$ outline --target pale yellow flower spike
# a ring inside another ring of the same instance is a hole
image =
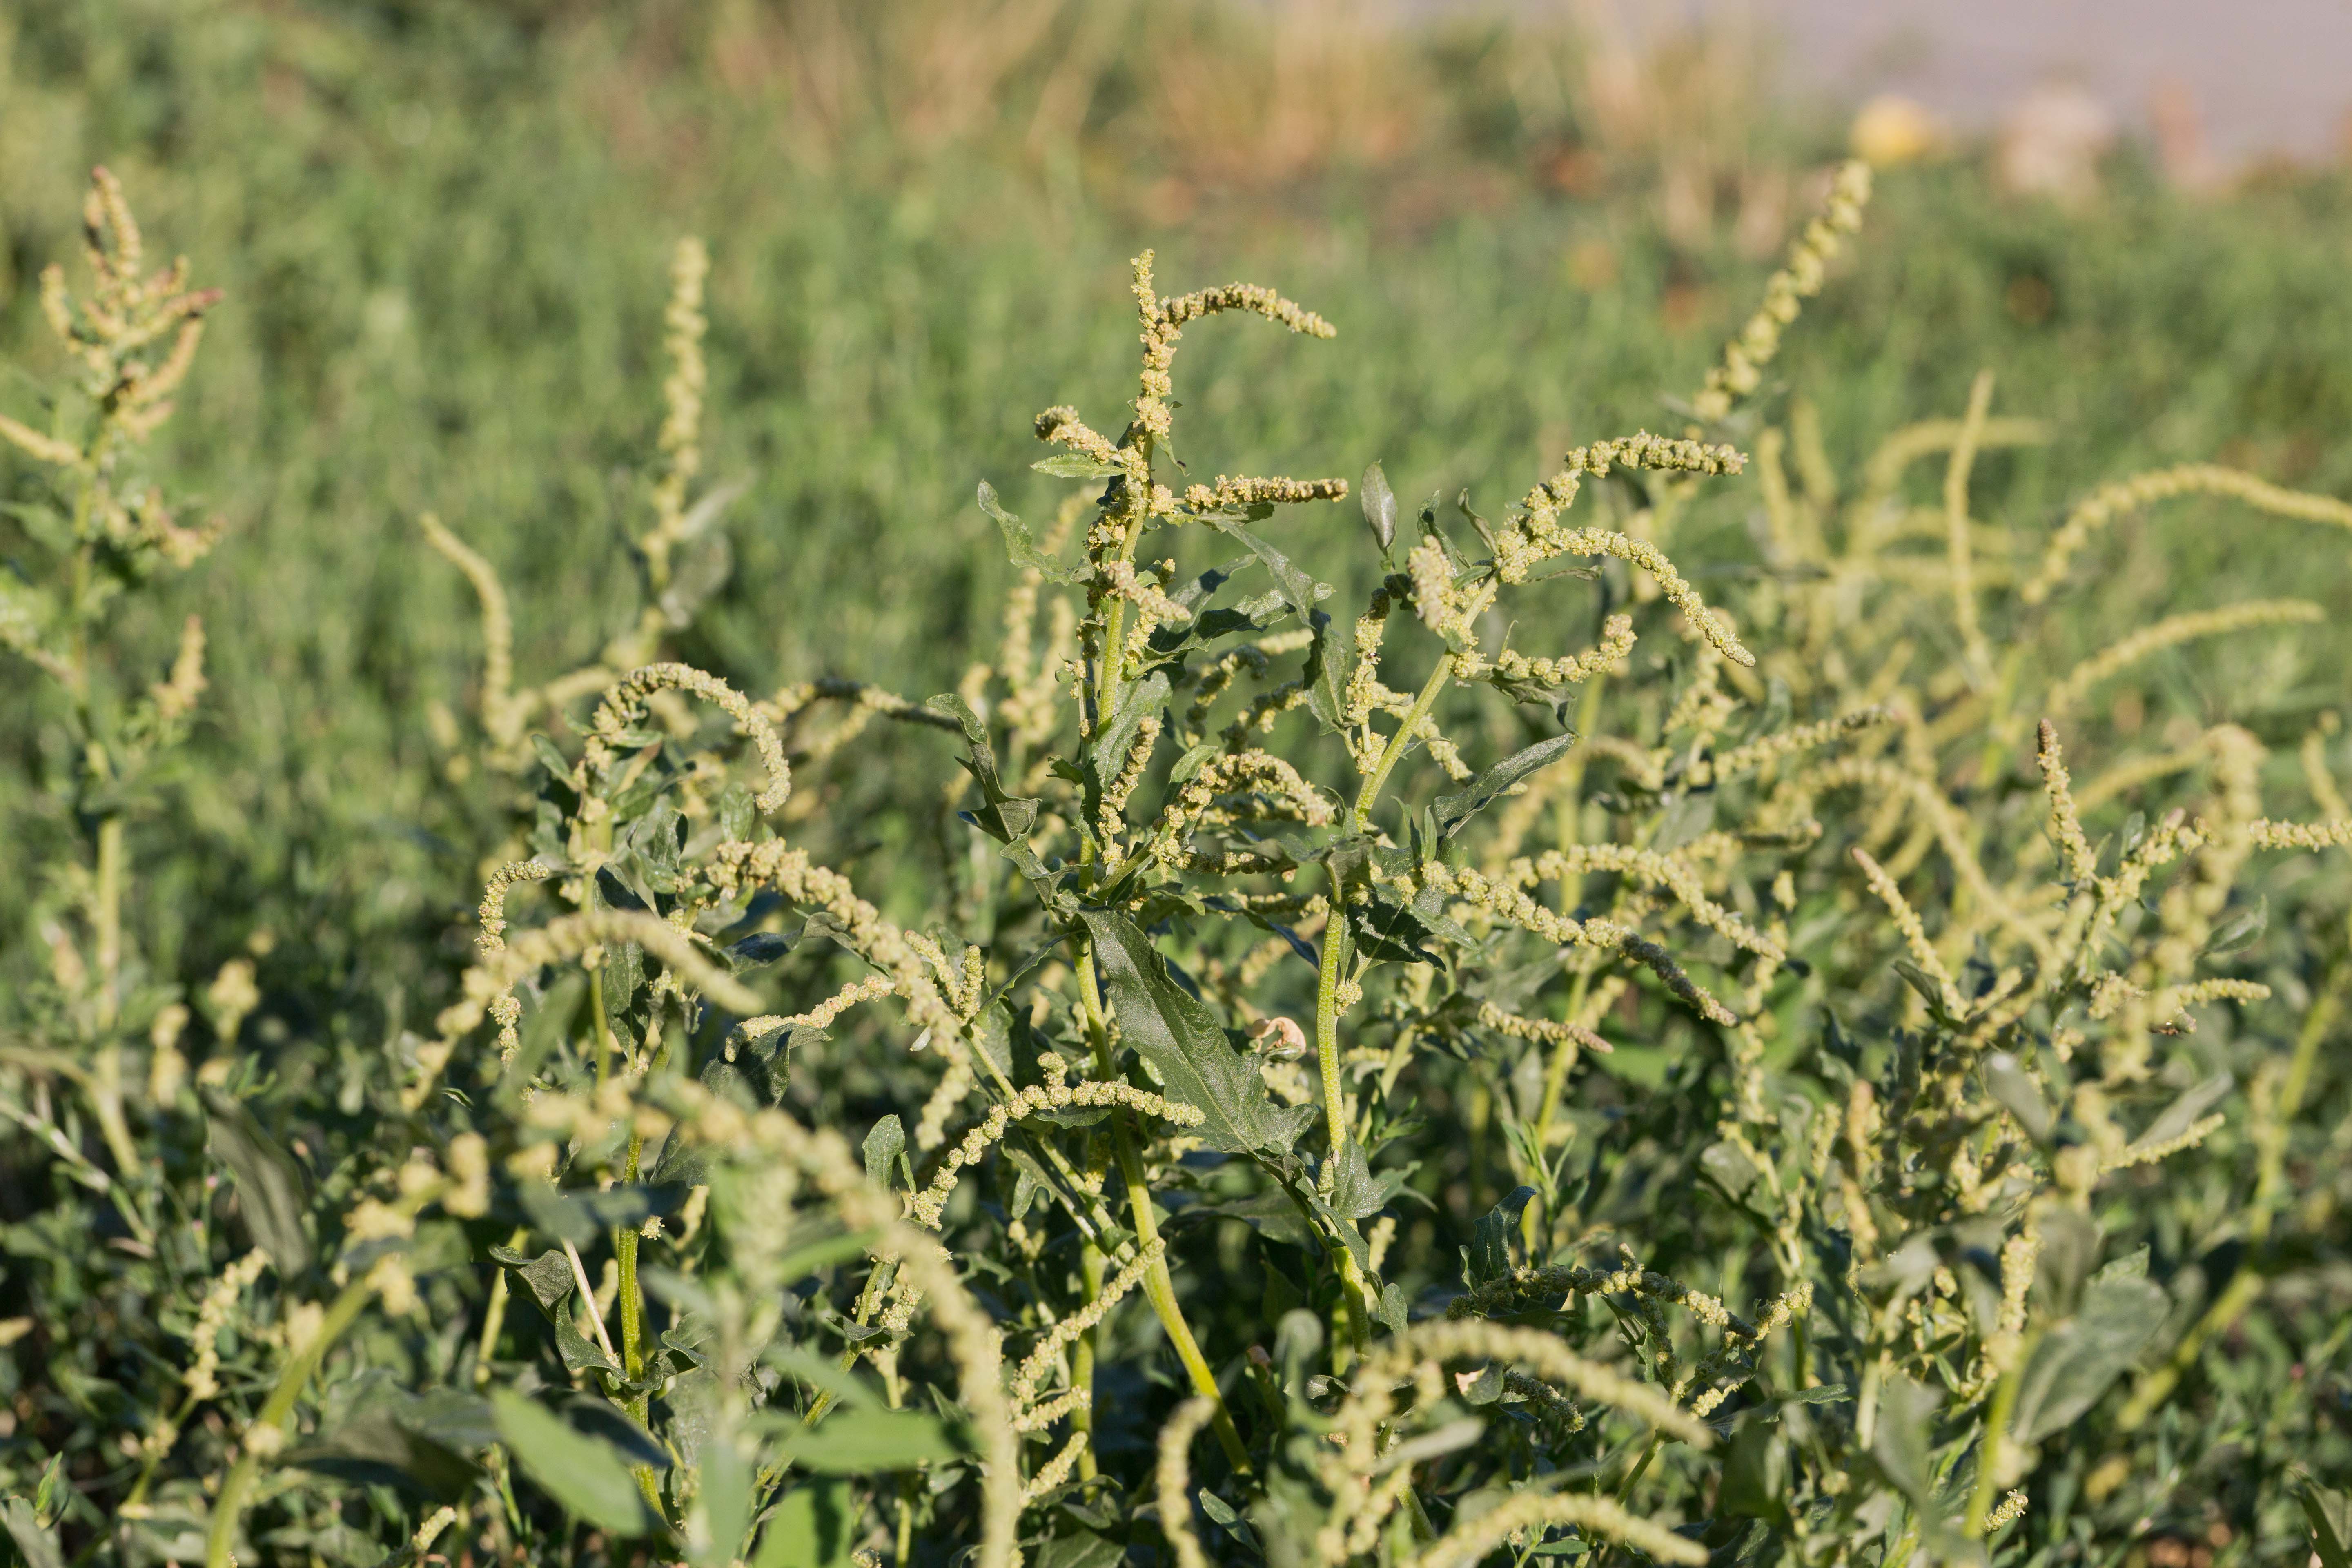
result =
[[[646,698],[657,689],[681,689],[701,697],[721,709],[752,737],[769,775],[768,786],[754,798],[761,812],[772,813],[782,805],[791,794],[791,771],[774,728],[751,701],[719,678],[680,662],[649,664],[635,670],[606,691],[594,714],[583,760],[589,770],[600,775],[613,767],[620,738],[643,713]]]
[[[485,958],[505,950],[502,934],[508,927],[504,912],[509,889],[518,881],[536,882],[549,879],[553,873],[550,868],[536,861],[516,861],[501,866],[488,879],[478,910],[478,931],[475,943],[478,952]]]
[[[2063,581],[2072,560],[2094,533],[2120,515],[2162,500],[2185,494],[2202,493],[2233,497],[2270,514],[2352,528],[2352,504],[2336,499],[2284,489],[2241,471],[2209,464],[2189,464],[2132,477],[2101,488],[2077,505],[2051,542],[2039,573],[2021,589],[2021,597],[2029,605],[2042,604]]]
[[[1736,339],[1726,345],[1721,359],[1692,400],[1693,409],[1702,420],[1723,420],[1738,400],[1754,391],[1760,382],[1760,369],[1777,355],[1783,331],[1798,316],[1803,300],[1818,293],[1825,281],[1827,263],[1842,250],[1846,237],[1858,231],[1873,188],[1869,164],[1855,159],[1840,167],[1823,210],[1790,246],[1781,268],[1768,279],[1763,301]]]
[[[1873,892],[1886,905],[1915,963],[1932,979],[1938,988],[1940,1001],[1948,1011],[1957,1016],[1966,1010],[1954,980],[1927,936],[1923,923],[1892,878],[1864,848],[1855,845],[1850,854],[1863,870]]]
[[[2095,858],[2083,830],[2054,724],[2045,717],[2038,726],[2037,762],[2050,802],[2053,834],[2058,841],[2067,879],[2079,886],[2087,885],[2095,874]]]
[[[1969,514],[1969,479],[1989,412],[1993,384],[1992,372],[1981,369],[1973,382],[1960,435],[1950,449],[1944,488],[1948,566],[1956,621],[1971,679],[1980,681],[1990,676],[1992,659],[1979,620]]]
[[[2258,847],[2318,849],[2338,847],[2352,847],[2352,819],[2309,824],[2258,819],[2252,826],[2250,831],[2252,843]]]
[[[475,590],[481,607],[484,655],[481,714],[484,730],[500,745],[511,744],[519,736],[529,701],[517,702],[512,694],[512,620],[508,598],[492,565],[442,523],[436,515],[427,511],[417,519],[430,546],[458,568]]]
[[[2164,649],[2189,641],[2262,626],[2315,624],[2326,618],[2321,606],[2310,602],[2292,599],[2248,602],[2172,616],[2133,633],[2076,666],[2053,688],[2045,703],[2052,712],[2062,714],[2075,707],[2095,686],[2132,665]]]

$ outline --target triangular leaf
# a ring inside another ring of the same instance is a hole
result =
[[[1156,1070],[1171,1097],[1197,1106],[1207,1117],[1199,1132],[1211,1148],[1234,1154],[1286,1147],[1288,1119],[1278,1116],[1255,1064],[1230,1045],[1213,1011],[1171,979],[1161,956],[1131,921],[1111,910],[1081,910],[1092,938],[1094,959],[1107,1001],[1118,1019],[1122,1039]]]

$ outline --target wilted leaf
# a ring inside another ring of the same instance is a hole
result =
[[[1021,520],[1003,508],[992,487],[983,480],[979,483],[977,494],[980,508],[1000,526],[1010,557],[1016,565],[1037,572],[1047,581],[1057,583],[1074,582],[1076,574],[1044,552]]]

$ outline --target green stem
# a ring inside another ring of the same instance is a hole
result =
[[[1981,1535],[1998,1489],[2001,1453],[2025,1367],[2040,1337],[2039,1331],[2031,1331],[2021,1340],[2012,1361],[1998,1383],[1980,1440],[1975,1481],[1964,1521],[1964,1534],[1972,1539]]]
[[[500,1335],[510,1290],[507,1268],[500,1265],[495,1268],[472,1380],[478,1388],[486,1387],[491,1375],[491,1363],[497,1342]],[[506,1244],[509,1251],[518,1251],[529,1238],[529,1226],[518,1226]]]
[[[1176,1351],[1197,1394],[1211,1400],[1214,1407],[1213,1425],[1230,1464],[1240,1473],[1249,1470],[1247,1456],[1214,1376],[1183,1314],[1163,1252],[1145,1272],[1143,1289]],[[1141,1246],[1147,1249],[1160,1239],[1147,1175],[1137,1148],[1130,1112],[1123,1106],[1116,1110],[1109,1123],[1114,1153],[1125,1184],[1133,1227]],[[1077,966],[1082,1004],[1099,1077],[1108,1081],[1115,1078],[1105,1013],[1095,972],[1091,943],[1082,950]]]
[[[643,1376],[645,1363],[643,1344],[643,1305],[637,1269],[639,1235],[634,1226],[615,1226],[613,1237],[617,1266],[624,1370],[633,1382]],[[638,1180],[643,1142],[642,1134],[631,1131],[623,1181],[633,1184]],[[630,1407],[642,1422],[647,1395],[641,1391],[631,1397]]]
[[[257,1478],[264,1456],[256,1451],[251,1436],[266,1428],[287,1434],[300,1392],[335,1340],[352,1324],[364,1306],[371,1290],[365,1280],[355,1280],[345,1287],[328,1308],[312,1339],[289,1361],[267,1403],[249,1427],[242,1456],[232,1468],[213,1508],[205,1555],[205,1568],[229,1568],[233,1543],[247,1498]]]
[[[1097,1353],[1097,1338],[1100,1323],[1082,1332],[1073,1351],[1072,1385],[1087,1392],[1087,1401],[1071,1414],[1073,1428],[1088,1436],[1087,1445],[1081,1452],[1076,1465],[1082,1479],[1092,1480],[1099,1472],[1092,1438],[1095,1428],[1092,1402]],[[1081,1246],[1080,1263],[1085,1300],[1089,1308],[1099,1300],[1105,1285],[1106,1265],[1103,1252],[1089,1242]]]
[[[1381,792],[1422,721],[1425,719],[1454,670],[1454,656],[1449,649],[1441,657],[1401,724],[1389,740],[1373,771],[1368,775],[1349,815],[1348,831],[1362,832]]]
[[[123,824],[121,816],[110,813],[101,819],[98,829],[95,887],[95,917],[97,957],[99,972],[98,1021],[101,1029],[111,1029],[119,1013],[121,959],[121,910],[123,878]]]

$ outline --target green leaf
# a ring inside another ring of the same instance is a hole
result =
[[[1207,1118],[1198,1131],[1210,1147],[1231,1154],[1283,1150],[1296,1135],[1297,1120],[1279,1115],[1255,1065],[1228,1042],[1218,1018],[1203,1002],[1175,984],[1149,939],[1127,917],[1108,910],[1080,910],[1091,936],[1094,959],[1107,1002],[1118,1017],[1122,1039],[1157,1071],[1171,1098],[1197,1106]]]
[[[542,1311],[552,1313],[575,1286],[567,1257],[559,1249],[549,1249],[534,1259],[501,1246],[490,1248],[490,1257],[514,1273]]]
[[[751,1525],[754,1493],[752,1468],[732,1442],[721,1438],[703,1444],[698,1455],[698,1485],[695,1496],[705,1525],[706,1544],[692,1556],[698,1568],[727,1568],[736,1558]]]
[[[1045,580],[1062,584],[1075,581],[1077,575],[1044,552],[1021,520],[1003,508],[992,487],[983,480],[978,485],[978,501],[982,510],[997,522],[1003,536],[1010,557],[1017,566],[1038,572]]]
[[[1126,471],[1118,466],[1076,453],[1063,453],[1033,462],[1030,466],[1033,469],[1054,477],[1070,479],[1087,479],[1110,477]]]
[[[659,596],[658,605],[669,627],[681,629],[690,624],[698,609],[725,584],[732,572],[733,554],[726,533],[714,530],[703,532],[672,555],[670,579]],[[713,499],[731,499],[731,494],[740,494],[742,486],[715,491],[695,509],[698,512]]]
[[[2297,1489],[2298,1498],[2312,1536],[2314,1551],[2324,1568],[2352,1568],[2352,1494],[2325,1489],[2305,1477]]]
[[[1153,670],[1148,675],[1123,682],[1118,690],[1115,709],[1095,739],[1088,756],[1097,773],[1096,788],[1107,790],[1124,766],[1142,720],[1166,704],[1171,685],[1165,670]]]
[[[1392,551],[1397,527],[1397,502],[1381,464],[1377,460],[1366,468],[1359,488],[1360,500],[1367,525],[1384,561],[1392,563]]]
[[[1743,1421],[1726,1451],[1717,1500],[1717,1512],[1729,1517],[1782,1521],[1790,1513],[1785,1500],[1789,1478],[1788,1447],[1776,1419],[1749,1419]]]
[[[2180,1094],[2133,1143],[2135,1149],[2161,1144],[2186,1134],[2212,1105],[2227,1095],[2235,1080],[2226,1070],[2208,1078]]]
[[[1315,604],[1330,592],[1328,585],[1318,583],[1290,561],[1286,554],[1243,524],[1211,514],[1202,519],[1209,526],[1233,537],[1250,550],[1271,573],[1283,604],[1303,619],[1311,616]]]
[[[892,1113],[877,1121],[865,1139],[862,1149],[864,1168],[868,1180],[886,1188],[890,1187],[892,1164],[907,1149],[907,1141],[899,1118]]]
[[[528,1397],[501,1388],[490,1395],[499,1434],[532,1480],[572,1515],[624,1538],[652,1534],[659,1526],[641,1493],[620,1448],[601,1437],[583,1433]]]
[[[2091,1218],[2074,1210],[2061,1208],[2045,1213],[2041,1223],[2042,1244],[2037,1258],[2037,1285],[2046,1296],[2046,1306],[2053,1315],[2063,1316],[2073,1313],[2084,1285],[2097,1263],[2104,1238],[2098,1225]]]
[[[280,1463],[361,1484],[405,1484],[442,1501],[454,1501],[470,1489],[480,1471],[472,1461],[435,1437],[414,1429],[398,1410],[377,1405],[359,1413],[333,1430],[285,1454]]]
[[[961,1451],[942,1422],[931,1415],[905,1410],[839,1408],[814,1427],[803,1426],[795,1416],[776,1445],[777,1456],[814,1473],[847,1475],[905,1469],[955,1458]]]
[[[1474,1288],[1508,1277],[1513,1268],[1509,1241],[1520,1231],[1520,1215],[1529,1202],[1538,1195],[1535,1186],[1522,1184],[1503,1196],[1494,1207],[1475,1222],[1473,1242],[1465,1253],[1465,1283]]]
[[[1539,742],[1501,761],[1477,775],[1462,793],[1438,797],[1433,807],[1440,841],[1451,839],[1470,818],[1486,808],[1520,782],[1560,758],[1580,738],[1572,731]]]
[[[2267,898],[2265,894],[2252,907],[2240,910],[2216,927],[2204,950],[2204,957],[2224,957],[2250,946],[2264,933],[2268,921]]]
[[[1412,908],[1376,894],[1370,900],[1349,903],[1345,909],[1349,935],[1363,956],[1377,960],[1402,963],[1435,963],[1438,956],[1425,946],[1434,934],[1429,926]]]
[[[985,805],[982,810],[961,814],[963,819],[1003,844],[1012,845],[1024,839],[1034,825],[1039,803],[1034,798],[1011,796],[1003,787],[985,727],[970,705],[958,694],[940,694],[926,700],[925,708],[955,720],[971,751],[961,763],[982,786]]]
[[[857,1506],[847,1485],[835,1479],[802,1485],[784,1494],[767,1514],[768,1522],[751,1568],[843,1568],[850,1563],[851,1537]]]
[[[2025,1367],[2012,1415],[2012,1429],[2021,1442],[2036,1442],[2080,1419],[2137,1358],[2166,1323],[2171,1303],[2162,1289],[2143,1278],[2123,1277],[2095,1279],[2084,1289],[2082,1306],[2074,1318],[2046,1333]]]
[[[1985,1083],[1995,1099],[2013,1114],[2021,1127],[2037,1144],[2048,1144],[2055,1123],[2048,1106],[2032,1077],[2017,1057],[2004,1052],[1991,1055],[1985,1061]]]
[[[32,1507],[21,1497],[7,1500],[0,1518],[21,1554],[26,1568],[64,1568],[65,1561],[61,1548],[54,1531],[40,1524]]]
[[[268,1254],[281,1277],[291,1279],[310,1267],[313,1249],[303,1221],[311,1192],[309,1173],[261,1128],[247,1108],[226,1090],[207,1085],[201,1090],[207,1115],[209,1150],[226,1166],[236,1184],[241,1213],[256,1243]]]
[[[1352,626],[1340,627],[1327,613],[1316,610],[1308,617],[1314,635],[1303,675],[1307,704],[1325,733],[1337,732],[1348,710],[1347,691],[1356,666],[1356,644]]]
[[[1092,1531],[1083,1530],[1055,1537],[1040,1545],[1034,1559],[1036,1568],[1117,1568],[1125,1556],[1126,1545],[1114,1538]]]
[[[1941,1394],[1899,1374],[1888,1379],[1881,1393],[1877,1426],[1871,1450],[1886,1479],[1924,1510],[1932,1505],[1936,1476],[1933,1459],[1932,1423]]]

